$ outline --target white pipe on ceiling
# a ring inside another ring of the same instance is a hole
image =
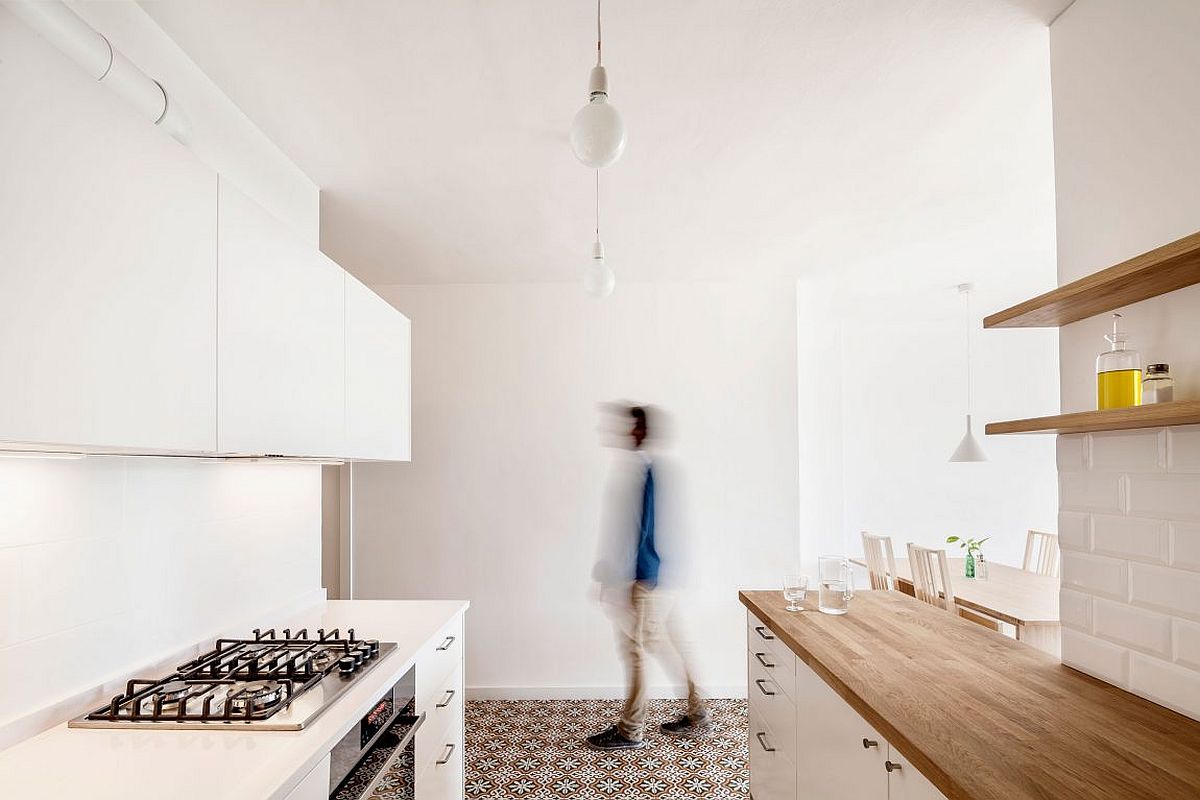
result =
[[[178,107],[170,104],[164,87],[141,71],[137,66],[112,46],[109,40],[90,26],[60,0],[0,0],[0,4],[83,68],[89,75],[109,88],[133,106],[139,114],[156,125],[161,125],[175,138],[184,143],[187,129],[186,118]]]

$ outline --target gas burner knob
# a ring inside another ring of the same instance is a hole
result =
[[[357,648],[355,648],[349,652],[349,657],[352,658],[357,666],[361,666],[366,659],[364,652]]]
[[[358,646],[357,650],[362,654],[364,661],[369,660],[375,655],[375,651],[373,651],[367,643],[363,643]]]
[[[359,662],[352,656],[342,656],[338,662],[338,672],[344,676],[348,676],[353,674],[359,666]]]
[[[366,643],[369,648],[370,654],[373,657],[378,655],[380,648],[379,641],[374,639],[366,641]]]

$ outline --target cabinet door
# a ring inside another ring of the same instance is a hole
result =
[[[302,781],[286,796],[286,800],[328,800],[330,789],[330,758],[326,757],[314,767]]]
[[[218,232],[218,448],[225,453],[318,456],[340,456],[345,444],[345,374],[344,275],[340,268],[228,182],[220,180]]]
[[[411,373],[410,326],[407,318],[347,272],[345,280],[346,360],[346,414],[347,436],[345,455],[350,458],[404,461],[410,460],[410,379]]]
[[[906,759],[893,748],[889,748],[889,762],[893,767],[888,774],[889,800],[946,800],[945,796]]]
[[[215,450],[216,174],[193,158],[188,150],[133,112],[125,102],[82,72],[75,64],[5,12],[0,12],[0,98],[0,351],[4,387],[0,395],[0,440],[150,450],[209,451]]]
[[[888,743],[814,672],[802,663],[797,666],[796,687],[798,730],[797,762],[800,779],[798,795],[801,800],[843,797],[858,800],[888,800],[888,774],[883,766],[888,754]]]

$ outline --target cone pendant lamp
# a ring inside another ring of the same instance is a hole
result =
[[[966,283],[958,285],[958,290],[965,297],[966,312],[967,398],[966,430],[959,444],[950,457],[949,462],[984,462],[988,460],[981,445],[973,433],[971,410],[972,397],[971,390],[970,312],[970,293],[972,286]]]

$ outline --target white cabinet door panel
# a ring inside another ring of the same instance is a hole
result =
[[[778,744],[770,728],[751,712],[749,726],[750,791],[754,800],[797,800],[797,771],[787,754]]]
[[[314,767],[302,781],[286,796],[286,800],[328,800],[330,787],[330,758],[326,757]]]
[[[0,23],[0,98],[0,362],[5,388],[0,394],[0,440],[165,450],[210,451],[215,450],[216,174],[193,158],[187,150],[138,115],[42,39],[7,16]]]
[[[342,269],[223,179],[219,190],[218,251],[218,447],[223,453],[340,456],[345,444],[345,283]]]
[[[802,663],[796,674],[798,732],[797,761],[800,780],[798,795],[801,800],[841,797],[865,800],[886,800],[888,796],[888,774],[884,767],[889,747],[887,742],[816,674]]]
[[[347,435],[345,455],[349,458],[406,461],[411,457],[410,432],[411,402],[410,396],[411,352],[409,319],[348,273],[345,278],[346,358],[346,415]]]
[[[905,758],[893,748],[890,748],[889,760],[895,764],[899,765],[899,769],[893,769],[889,774],[889,800],[946,800],[945,796]]]

